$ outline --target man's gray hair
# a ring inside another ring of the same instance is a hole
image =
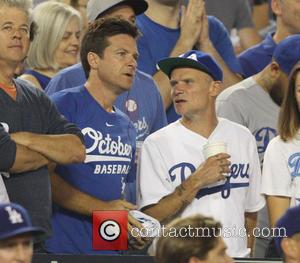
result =
[[[23,11],[26,13],[30,20],[31,21],[32,21],[31,16],[32,0],[0,0],[0,7],[3,6],[14,7],[19,9]]]

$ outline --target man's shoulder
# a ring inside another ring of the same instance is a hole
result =
[[[156,143],[154,144],[161,142],[166,141],[171,139],[171,135],[177,130],[179,125],[179,121],[174,121],[176,122],[171,123],[164,127],[156,131],[148,136],[145,141],[146,145],[148,143]]]
[[[248,94],[252,92],[252,87],[257,86],[257,85],[253,77],[250,77],[234,85],[227,88],[219,94],[217,98],[217,102],[221,102],[234,100],[245,97]]]
[[[80,101],[82,97],[82,94],[84,86],[77,86],[79,87],[74,87],[72,88],[59,91],[51,95],[50,96],[51,100],[52,100],[57,103],[61,102],[62,103],[66,103],[66,101],[75,101],[79,100]]]
[[[57,75],[55,76],[68,76],[68,75],[72,76],[79,73],[80,71],[80,73],[84,73],[84,71],[81,63],[77,63],[77,64],[70,66],[59,71]]]
[[[16,79],[14,79],[14,81],[18,89],[22,90],[22,94],[26,96],[26,95],[29,96],[41,97],[46,97],[43,91],[39,89],[34,86],[29,82],[25,80],[18,78]]]
[[[222,129],[233,132],[231,134],[233,138],[237,135],[238,135],[240,139],[241,137],[245,139],[247,138],[251,138],[252,141],[253,136],[249,129],[246,127],[242,125],[225,118],[221,118],[219,117],[218,119],[221,123],[222,121]]]

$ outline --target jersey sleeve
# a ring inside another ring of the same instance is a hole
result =
[[[57,75],[52,78],[48,84],[45,89],[45,93],[50,96],[51,95],[61,90],[63,90],[72,87],[68,82],[67,78],[62,75],[63,74],[58,73]]]
[[[166,179],[166,175],[167,171],[168,171],[163,162],[164,159],[162,153],[158,149],[153,142],[148,139],[147,138],[142,147],[141,153],[140,170],[140,175],[138,184],[140,196],[138,198],[138,207],[141,208],[149,205],[158,203],[159,200],[165,196],[171,194],[173,190],[170,184]]]
[[[15,161],[16,156],[16,152],[17,148],[16,143],[12,140],[11,139],[9,135],[4,129],[0,122],[0,157],[1,155],[0,162],[0,171],[4,172],[9,170],[13,165]],[[1,178],[1,174],[0,176]]]
[[[248,148],[250,159],[249,181],[249,190],[247,194],[246,212],[256,212],[262,208],[263,208],[265,204],[265,200],[263,196],[262,194],[261,196],[261,170],[260,165],[259,158],[256,146],[256,142],[252,134],[249,134],[250,140],[249,138],[249,143]]]
[[[268,195],[273,195],[290,197],[292,196],[291,189],[291,180],[290,173],[288,167],[287,161],[283,153],[283,149],[281,149],[278,143],[278,137],[275,137],[268,145],[264,157],[263,169],[262,184],[262,188],[261,190],[263,194]]]

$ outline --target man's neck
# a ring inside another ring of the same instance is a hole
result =
[[[179,6],[179,2],[173,6],[164,5],[154,0],[149,0],[148,3],[149,7],[145,13],[150,19],[159,24],[166,27],[176,29],[179,27],[179,18],[180,20],[179,13],[180,8]]]
[[[99,81],[95,81],[89,78],[85,84],[85,86],[91,95],[101,106],[105,111],[109,112],[113,112],[113,106],[118,95],[114,94],[115,93],[111,90],[107,88]]]
[[[287,37],[292,34],[286,27],[286,26],[283,25],[280,19],[279,17],[276,25],[276,28],[277,26],[275,34],[273,35],[273,39],[276,44],[277,44]]]
[[[206,116],[200,116],[190,118],[184,117],[180,121],[182,125],[186,127],[188,129],[206,138],[208,138],[215,129],[218,123],[218,120],[215,113],[211,112],[210,114],[206,114]]]
[[[13,82],[14,73],[17,67],[18,66],[14,64],[12,65],[7,64],[9,63],[1,62],[0,60],[0,83],[4,84],[5,85],[10,86],[14,83]]]
[[[267,75],[269,74],[268,71],[270,69],[266,68],[260,72],[253,76],[254,81],[258,84],[257,85],[261,87],[265,92],[270,93],[270,89],[271,90],[273,85],[271,79],[270,81],[270,77]]]

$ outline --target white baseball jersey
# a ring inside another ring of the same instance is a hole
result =
[[[208,142],[226,142],[228,151],[231,156],[231,173],[225,184],[201,189],[196,196],[190,205],[186,207],[181,216],[186,216],[198,213],[213,217],[222,223],[224,232],[231,231],[227,236],[225,232],[225,240],[228,246],[229,255],[236,257],[244,257],[248,255],[246,235],[240,236],[234,235],[234,231],[240,231],[244,230],[244,212],[256,212],[264,206],[265,202],[260,193],[261,176],[259,160],[256,148],[255,140],[248,129],[240,125],[219,117],[217,126],[208,139],[184,127],[179,120],[154,133],[147,138],[142,148],[140,174],[140,188],[141,194],[138,206],[143,207],[152,204],[158,203],[161,198],[174,192],[175,188],[190,176],[204,161],[204,157],[202,151],[204,145]]]
[[[216,105],[217,115],[240,124],[248,128],[255,137],[260,160],[262,165],[265,150],[270,140],[277,135],[277,121],[279,113],[279,106],[275,103],[273,101],[268,93],[256,83],[253,77],[250,77],[239,83],[224,90],[217,98]]]
[[[300,204],[300,132],[295,139],[285,142],[278,136],[273,139],[269,144],[266,151],[264,161],[263,167],[262,186],[262,193],[266,195],[272,195],[290,197],[291,199],[291,206]]]

